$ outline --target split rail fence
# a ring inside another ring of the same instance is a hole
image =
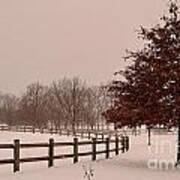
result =
[[[47,133],[51,134],[68,135],[66,136],[72,135],[76,137],[86,138],[90,139],[94,137],[95,137],[98,139],[103,139],[108,136],[109,137],[111,137],[117,135],[130,135],[135,133],[131,130],[100,130],[82,129],[76,129],[73,133],[72,129],[58,128],[40,128],[42,129],[35,128],[32,126],[16,126],[0,125],[0,131],[6,131],[23,132],[27,132],[38,133],[47,134]],[[140,131],[135,132],[138,134],[140,134]]]
[[[11,159],[1,159],[0,161],[0,165],[8,164],[12,164],[13,166],[13,172],[15,172],[20,171],[20,167],[22,163],[35,162],[44,161],[48,162],[48,167],[52,167],[54,165],[54,161],[60,159],[72,158],[74,164],[78,162],[80,157],[87,156],[91,156],[92,161],[94,161],[97,159],[97,155],[102,154],[104,154],[106,159],[110,158],[110,153],[113,152],[117,155],[121,152],[124,153],[128,151],[129,149],[129,138],[126,136],[122,136],[120,137],[116,136],[113,140],[108,137],[103,140],[99,140],[95,138],[92,138],[92,140],[84,141],[79,141],[78,138],[74,138],[72,142],[55,142],[54,139],[49,139],[49,143],[35,143],[31,144],[27,143],[20,143],[20,140],[16,139],[13,144],[0,144],[0,150],[4,150],[11,149],[13,152],[13,158]],[[47,156],[35,157],[31,157],[21,158],[21,150],[24,149],[28,149],[30,148],[48,148],[48,154]],[[68,147],[72,147],[73,149],[73,153],[61,154],[55,155],[55,148],[58,147],[63,147],[61,146]],[[86,146],[84,145],[89,145],[91,146],[90,150],[88,150],[85,152],[80,152],[79,150],[80,146]],[[105,146],[104,150],[98,150],[98,145],[100,144],[104,144]],[[114,147],[116,148],[111,149],[111,143],[114,143]]]

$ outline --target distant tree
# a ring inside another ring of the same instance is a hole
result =
[[[34,83],[28,86],[26,91],[22,96],[19,103],[19,113],[21,118],[22,124],[29,125],[39,128],[46,126],[47,126],[48,120],[47,108],[48,98],[48,93],[49,95],[48,89],[47,87],[42,85],[38,82],[36,83]]]
[[[10,126],[15,124],[19,122],[18,121],[16,114],[18,107],[18,99],[15,95],[11,94],[1,94],[0,97],[0,120],[1,122],[6,124]]]
[[[96,95],[96,90],[91,87],[88,87],[86,90],[84,97],[84,99],[83,106],[81,123],[85,125],[87,125],[88,128],[94,129],[95,126],[97,121],[97,114],[96,110],[97,100],[98,97]]]
[[[52,126],[60,127],[62,125],[66,127],[67,128],[71,127],[72,130],[75,131],[75,128],[81,126],[82,128],[86,126],[92,128],[90,129],[94,129],[97,124],[102,120],[102,116],[101,115],[103,107],[105,107],[105,102],[106,96],[103,95],[103,90],[99,87],[88,86],[85,82],[78,77],[75,77],[71,79],[67,78],[61,79],[52,83],[50,87],[50,95],[49,97],[50,99],[48,107],[50,113]]]
[[[2,123],[2,110],[3,98],[1,91],[0,93],[0,123]]]
[[[104,87],[103,85],[99,85],[101,86],[96,86],[90,87],[90,88],[92,92],[91,94],[92,98],[90,101],[91,105],[92,103],[92,107],[91,111],[94,116],[94,123],[96,126],[98,131],[100,128],[101,125],[101,128],[104,128],[105,123],[106,125],[106,121],[105,119],[102,115],[102,111],[103,113],[108,106],[109,106],[110,102],[111,99],[107,96],[107,91]]]
[[[60,115],[57,116],[57,123],[58,121],[66,125],[66,127],[70,125],[71,126],[73,131],[75,132],[75,128],[80,122],[82,116],[83,106],[85,96],[86,88],[85,82],[83,82],[80,78],[76,77],[72,78],[74,79],[69,79],[65,78],[56,82],[53,83],[51,87],[51,91],[53,98],[54,106],[56,103],[56,105],[53,111],[57,111],[55,112]]]
[[[70,109],[70,103],[69,99],[68,86],[69,82],[65,77],[64,79],[56,81],[54,81],[50,87],[50,100],[48,104],[50,115],[50,122],[53,124],[51,125],[57,127],[55,128],[60,128],[63,124],[67,129],[67,127],[70,122],[70,113],[69,115]]]
[[[160,23],[154,27],[149,29],[142,28],[138,36],[144,40],[144,47],[142,50],[135,52],[129,52],[129,56],[124,59],[129,60],[133,63],[127,67],[126,70],[115,73],[124,76],[125,81],[115,81],[108,87],[109,93],[113,94],[113,106],[107,110],[104,115],[108,121],[117,122],[122,126],[128,126],[133,127],[144,124],[148,126],[149,128],[156,125],[163,125],[167,127],[177,126],[179,130],[178,133],[178,147],[177,162],[180,163],[180,86],[180,26],[179,9],[176,2],[170,1],[169,10],[169,14],[162,17]]]

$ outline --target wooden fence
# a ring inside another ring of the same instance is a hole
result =
[[[55,142],[54,139],[49,139],[49,143],[36,143],[30,144],[20,143],[20,140],[16,139],[13,144],[0,144],[0,148],[1,150],[12,149],[13,153],[13,158],[11,159],[1,159],[0,161],[0,165],[8,164],[12,164],[13,166],[13,171],[15,172],[20,171],[20,165],[23,163],[33,162],[46,161],[48,162],[48,167],[52,167],[54,165],[54,161],[60,159],[72,158],[73,159],[73,163],[77,163],[79,161],[79,157],[86,156],[91,156],[92,161],[96,161],[97,155],[101,154],[105,154],[105,158],[107,159],[110,157],[110,153],[113,152],[117,155],[118,155],[120,151],[124,153],[129,150],[129,139],[127,136],[123,136],[119,137],[117,135],[115,139],[105,138],[105,140],[99,140],[95,138],[91,140],[85,141],[79,141],[78,138],[74,138],[73,142]],[[20,154],[21,150],[22,149],[26,149],[29,148],[48,148],[48,154],[47,156],[37,157],[31,157],[21,158]],[[61,146],[68,147],[73,147],[73,153],[69,154],[61,154],[55,155],[55,151],[54,151],[56,147],[63,147]],[[84,146],[87,145],[91,145],[91,146],[90,150],[86,152],[79,152],[79,148],[80,146]],[[104,144],[105,146],[105,150],[98,150],[98,145],[100,144]],[[109,145],[114,142],[115,148],[111,149]]]
[[[91,130],[81,129],[77,130],[74,132],[73,133],[71,129],[60,129],[56,128],[52,129],[53,128],[49,129],[41,128],[42,129],[35,128],[31,126],[9,126],[5,125],[5,126],[0,125],[0,131],[5,131],[22,132],[28,132],[37,133],[48,134],[56,134],[69,136],[72,135],[76,137],[86,138],[90,139],[95,137],[96,139],[100,139],[104,140],[106,136],[110,138],[117,135],[121,135],[123,133],[116,131],[103,131]]]
[[[32,126],[14,126],[0,125],[0,131],[6,131],[23,132],[41,133],[43,134],[46,133],[52,134],[67,135],[67,136],[72,135],[76,137],[79,137],[86,138],[90,139],[94,137],[98,138],[103,139],[106,137],[111,137],[117,135],[131,135],[133,134],[138,135],[140,134],[140,130],[139,130],[135,133],[131,130],[115,130],[117,131],[111,130],[100,130],[82,129],[76,129],[75,132],[72,132],[72,129],[68,129],[62,128],[64,129],[56,128],[48,128],[50,129],[44,128],[40,128],[42,129],[35,128]]]

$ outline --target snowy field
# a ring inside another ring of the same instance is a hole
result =
[[[143,134],[139,136],[130,136],[130,144],[131,144],[129,152],[120,155],[115,157],[112,153],[110,160],[104,160],[103,155],[98,157],[99,160],[93,163],[90,161],[91,157],[81,158],[79,163],[75,164],[72,164],[72,159],[66,160],[59,160],[55,161],[55,167],[48,169],[47,166],[47,162],[33,163],[28,163],[22,164],[20,173],[12,174],[12,165],[0,165],[0,180],[31,180],[36,178],[36,180],[80,180],[87,179],[87,177],[84,177],[85,174],[83,166],[85,166],[87,170],[92,169],[94,176],[91,180],[107,180],[111,179],[116,180],[132,180],[136,179],[141,180],[158,180],[160,179],[167,180],[171,179],[172,180],[180,178],[180,169],[172,167],[176,157],[176,135],[154,135],[152,138],[152,146],[150,147],[147,146],[147,134]],[[15,138],[19,139],[23,142],[29,143],[36,142],[47,142],[49,138],[53,138],[57,141],[72,141],[72,137],[68,137],[55,135],[52,136],[47,134],[44,135],[27,133],[0,132],[0,136],[1,138],[0,143],[12,143]],[[47,148],[43,149],[34,149],[23,150],[20,157],[39,156],[47,155]],[[12,157],[12,150],[0,150],[0,159]],[[56,149],[56,153],[71,152],[71,149],[67,148]],[[80,151],[88,150],[89,147],[84,147]],[[101,149],[105,147],[100,147]]]

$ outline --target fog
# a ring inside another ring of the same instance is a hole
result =
[[[125,54],[125,49],[135,49],[139,48],[140,44],[136,37],[136,30],[142,25],[149,27],[153,24],[158,22],[159,17],[163,14],[168,1],[160,0],[138,0],[134,1],[130,0],[32,0],[28,1],[22,0],[1,0],[0,3],[0,91],[19,93],[30,83],[37,81],[47,84],[54,80],[67,76],[71,76],[78,75],[92,84],[97,84],[110,80],[113,74],[116,70],[124,68],[125,64],[122,58]]]

